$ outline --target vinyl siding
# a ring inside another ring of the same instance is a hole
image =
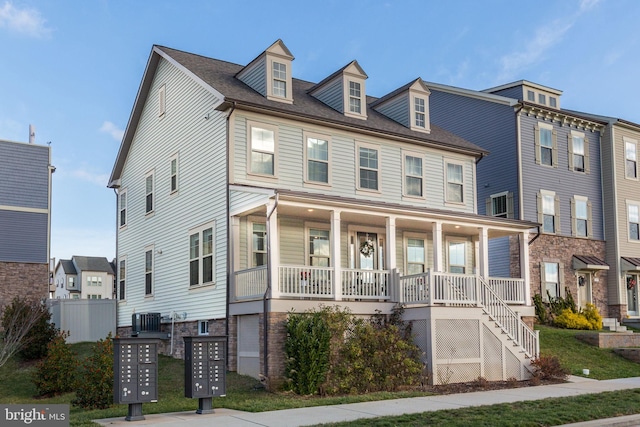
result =
[[[640,243],[629,240],[629,227],[626,201],[629,200],[640,203],[640,181],[626,178],[625,163],[625,137],[637,141],[637,155],[640,154],[640,132],[634,132],[622,127],[616,127],[615,132],[615,138],[616,186],[618,217],[620,220],[618,230],[618,235],[620,251],[620,256],[633,257],[640,257]]]
[[[493,94],[502,96],[512,98],[519,100],[523,100],[524,96],[523,95],[523,86],[517,86],[509,88],[493,92],[490,92]]]
[[[239,79],[259,93],[264,96],[267,96],[266,90],[267,85],[266,78],[267,74],[266,65],[266,57],[262,57],[254,63],[251,67],[244,70],[240,76]]]
[[[40,263],[48,263],[48,215],[43,213],[24,212],[4,210],[0,210],[0,261],[7,262]]]
[[[488,241],[489,267],[489,276],[494,277],[511,277],[510,266],[510,252],[509,237],[504,237],[500,238],[492,239]]]
[[[331,81],[326,83],[323,87],[313,92],[312,96],[334,109],[340,112],[344,112],[343,83],[342,74],[340,76]]]
[[[606,254],[606,260],[610,268],[607,275],[608,303],[613,304],[622,303],[621,295],[627,295],[622,290],[622,281],[620,277],[619,258],[619,246],[618,242],[620,238],[617,228],[625,224],[626,214],[626,206],[623,206],[623,211],[618,211],[619,204],[616,205],[616,197],[619,199],[621,197],[616,195],[616,180],[625,177],[616,177],[616,167],[621,168],[612,162],[616,151],[624,150],[624,145],[613,146],[613,137],[617,135],[619,128],[614,129],[610,124],[602,136],[602,148],[601,152],[603,169],[602,172],[602,179],[604,214],[604,230]],[[623,137],[619,136],[620,144]],[[624,166],[622,167],[622,174],[624,174]]]
[[[120,302],[118,310],[118,326],[130,325],[132,313],[161,312],[164,317],[172,311],[187,312],[187,320],[223,318],[226,312],[226,277],[227,255],[226,207],[225,116],[219,112],[213,112],[209,120],[204,120],[202,112],[209,111],[220,101],[172,65],[161,59],[147,100],[139,100],[145,104],[122,174],[122,188],[127,190],[127,226],[118,231],[118,257],[127,259],[126,302]],[[191,229],[215,220],[215,265],[214,269],[215,285],[194,289],[189,288],[189,235]],[[148,244],[154,246],[154,295],[151,299],[144,296],[144,276],[145,248]],[[145,173],[155,170],[154,213],[145,216]],[[170,194],[170,157],[178,152],[180,161],[179,174],[180,187],[178,193]],[[164,84],[166,88],[166,113],[163,118],[158,118],[158,88]]]
[[[284,265],[306,265],[305,258],[305,244],[306,240],[304,228],[304,220],[295,218],[279,218],[280,256],[280,263]]]
[[[326,194],[363,200],[373,200],[419,207],[442,208],[473,213],[475,200],[474,157],[451,154],[445,151],[425,148],[409,144],[396,143],[380,138],[362,138],[356,134],[340,132],[328,127],[310,126],[289,121],[278,122],[271,118],[249,113],[235,112],[233,123],[234,134],[233,151],[234,184],[308,192],[316,194]],[[275,178],[247,174],[247,125],[248,121],[277,127],[278,140],[276,144],[276,174]],[[330,165],[332,177],[330,186],[318,187],[304,183],[304,132],[317,133],[329,136],[331,140]],[[407,199],[402,198],[402,150],[422,153],[424,161],[426,196],[425,200]],[[357,190],[356,148],[358,144],[370,144],[379,150],[379,183],[380,193]],[[464,204],[444,203],[444,190],[445,184],[444,167],[446,160],[463,163],[464,177]]]
[[[410,128],[410,115],[409,92],[407,92],[379,106],[375,106],[375,110],[403,125]]]
[[[0,141],[0,206],[4,205],[27,208],[48,209],[49,179],[49,168],[50,147],[31,144]]]
[[[559,199],[560,207],[560,235],[572,236],[571,211],[571,200],[574,195],[587,197],[592,204],[593,239],[604,240],[602,208],[600,161],[600,133],[581,130],[588,140],[589,150],[590,173],[581,173],[568,170],[568,135],[574,127],[563,126],[553,123],[554,129],[557,133],[558,167],[552,167],[536,164],[535,157],[535,126],[541,121],[532,116],[521,115],[522,173],[524,180],[523,191],[525,220],[538,222],[537,195],[541,189],[555,192]]]
[[[255,193],[247,191],[237,191],[231,190],[229,199],[230,207],[230,211],[233,212],[241,211],[250,209],[250,208],[261,204],[266,205],[268,201],[268,196],[262,193]]]

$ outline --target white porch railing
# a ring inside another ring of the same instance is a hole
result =
[[[237,300],[252,298],[263,295],[265,293],[267,284],[267,266],[260,266],[255,268],[239,271],[234,273],[235,279],[235,291],[233,296]]]
[[[488,283],[491,288],[501,299],[509,304],[519,304],[523,305],[527,303],[527,298],[525,294],[525,286],[524,279],[518,278],[504,278],[488,277]]]
[[[334,298],[333,282],[334,268],[302,266],[280,266],[278,270],[279,272],[279,291],[281,296],[296,297]]]
[[[345,269],[341,271],[342,294],[344,298],[385,300],[390,299],[389,288],[389,271],[385,270],[371,270],[349,269]]]
[[[472,275],[443,273],[428,273],[431,275],[430,280],[433,284],[432,303],[440,303],[460,305],[478,305],[478,296],[476,276]]]

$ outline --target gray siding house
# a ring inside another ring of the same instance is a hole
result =
[[[163,331],[173,330],[168,346],[180,357],[182,336],[202,334],[229,335],[228,369],[245,374],[276,379],[284,375],[285,320],[290,313],[336,304],[362,316],[390,312],[396,304],[403,304],[434,380],[468,381],[481,376],[491,379],[527,378],[530,358],[538,356],[537,334],[529,327],[535,312],[530,302],[529,235],[539,221],[478,215],[476,165],[487,153],[483,148],[432,123],[429,87],[419,78],[380,98],[366,95],[366,72],[356,60],[317,83],[292,78],[293,55],[280,39],[244,66],[160,46],[153,47],[108,186],[118,190],[117,270],[118,330],[122,337],[131,332],[133,314],[161,313]],[[521,244],[515,249],[521,275],[490,276],[488,250],[493,240],[511,236]]]
[[[534,221],[541,224],[537,233],[533,233],[528,242],[530,259],[531,295],[540,294],[545,298],[563,296],[570,292],[580,306],[594,303],[603,316],[620,317],[622,312],[621,300],[608,288],[607,275],[610,266],[606,263],[601,166],[601,136],[606,126],[602,120],[560,108],[561,91],[526,81],[519,81],[483,91],[475,91],[431,83],[426,83],[431,92],[432,122],[481,146],[491,153],[477,165],[478,211],[485,215]],[[519,265],[504,262],[504,254],[511,252],[518,243],[513,237],[493,241],[490,250],[490,275],[519,275]]]
[[[0,140],[0,311],[5,302],[9,302],[16,296],[40,299],[48,298],[49,292],[49,262],[50,240],[51,190],[51,176],[55,169],[50,162],[50,147],[33,144]]]

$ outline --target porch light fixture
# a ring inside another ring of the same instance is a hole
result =
[[[308,212],[312,212],[315,210],[310,208],[309,207]]]
[[[454,228],[456,229],[458,229],[462,226],[458,225],[455,225]]]

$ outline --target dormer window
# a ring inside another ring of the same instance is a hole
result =
[[[549,97],[549,106],[555,108],[557,108],[557,99],[554,97]]]
[[[349,81],[349,111],[357,114],[361,114],[362,110],[361,105],[361,85],[357,82]]]
[[[415,127],[425,128],[425,99],[417,97],[415,99]]]
[[[543,94],[539,94],[538,96],[538,100],[539,104],[546,105],[546,96]]]
[[[535,102],[535,93],[533,91],[529,90],[527,92],[527,100],[531,102]]]
[[[286,87],[287,78],[286,65],[275,61],[273,63],[273,87],[272,94],[279,97],[286,98],[287,94]]]

